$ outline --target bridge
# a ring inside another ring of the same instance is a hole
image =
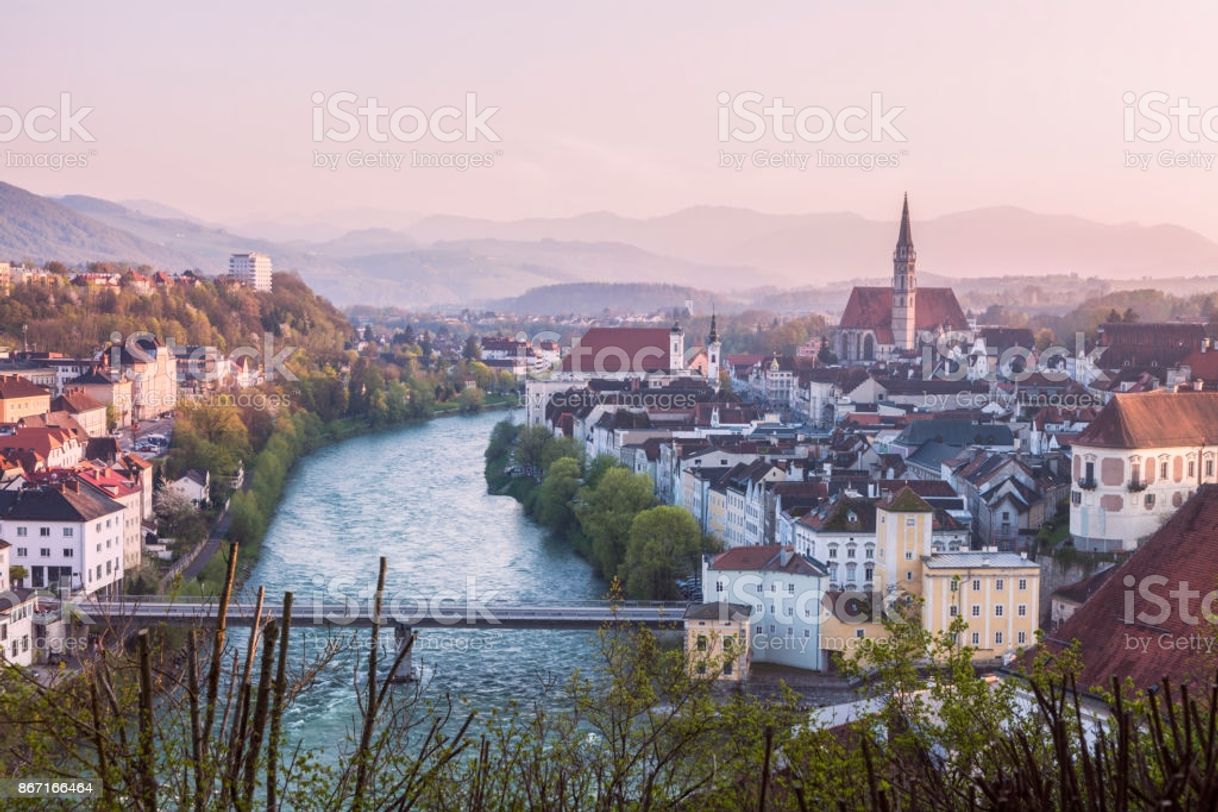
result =
[[[380,626],[385,627],[403,625],[415,628],[572,629],[596,629],[611,623],[625,623],[653,628],[668,627],[681,621],[690,602],[591,601],[552,603],[519,603],[495,600],[468,602],[449,599],[425,600],[392,598],[385,601],[382,607]],[[184,625],[215,623],[219,615],[219,603],[210,599],[174,599],[130,597],[116,600],[85,600],[73,604],[74,609],[83,615],[80,622],[115,624],[124,620],[139,624],[162,623]],[[373,626],[371,601],[328,601],[318,598],[295,601],[290,622],[294,626],[319,626],[366,628]],[[231,601],[226,614],[226,623],[230,625],[250,625],[256,620],[283,619],[283,604],[266,602],[259,614],[255,603]]]
[[[393,629],[399,653],[419,628],[450,629],[598,629],[608,624],[621,623],[652,628],[670,628],[681,622],[689,602],[594,601],[534,604],[501,601],[421,600],[393,598],[383,602],[379,626]],[[220,606],[214,599],[166,599],[128,597],[114,600],[86,600],[70,605],[78,622],[88,625],[141,625],[162,624],[187,625],[215,624],[219,618]],[[340,602],[316,597],[293,604],[290,620],[292,627],[370,628],[374,625],[372,600]],[[252,625],[272,618],[282,622],[285,613],[283,604],[264,602],[260,612],[256,604],[243,601],[230,601],[224,618],[227,625]],[[390,678],[399,683],[414,679],[413,666],[408,652]]]

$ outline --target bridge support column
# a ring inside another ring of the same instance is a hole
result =
[[[394,683],[403,683],[413,681],[415,677],[412,662],[412,653],[408,652],[397,664],[390,675],[389,680]],[[394,623],[396,645],[395,654],[395,660],[415,636],[413,629],[408,624]]]

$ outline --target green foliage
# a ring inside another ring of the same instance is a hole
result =
[[[590,544],[592,561],[604,576],[611,577],[618,575],[625,560],[630,528],[635,516],[655,504],[651,481],[646,475],[634,473],[619,465],[605,472],[596,486],[582,489],[578,497],[576,511],[581,527]]]
[[[553,462],[538,490],[533,510],[538,522],[561,536],[565,536],[576,528],[576,519],[572,503],[581,485],[581,467],[578,459],[571,457],[563,457]]]
[[[676,579],[690,574],[697,565],[702,536],[699,526],[691,514],[682,508],[671,506],[657,506],[638,513],[631,522],[623,572],[627,593],[630,598],[661,600],[681,598],[675,584]]]

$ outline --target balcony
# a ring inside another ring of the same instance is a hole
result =
[[[1094,478],[1080,478],[1077,482],[1079,488],[1083,490],[1091,491],[1096,489],[1097,483]]]
[[[1134,481],[1129,482],[1127,488],[1130,493],[1139,493],[1147,489],[1148,485],[1145,481],[1134,480]]]

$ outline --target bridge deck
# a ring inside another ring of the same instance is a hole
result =
[[[609,623],[626,623],[656,628],[680,624],[685,611],[691,604],[683,602],[655,603],[618,603],[522,604],[499,602],[467,603],[446,601],[436,605],[405,601],[396,606],[386,605],[382,612],[382,626],[400,624],[418,628],[571,628],[594,629]],[[84,622],[117,624],[123,622],[188,625],[215,623],[219,607],[213,602],[124,600],[120,601],[87,601],[74,605],[85,616]],[[307,600],[294,604],[292,626],[366,627],[372,626],[371,607]],[[231,625],[249,625],[255,620],[255,605],[242,603],[229,605],[226,622]],[[263,605],[261,617],[282,619],[282,604]]]

